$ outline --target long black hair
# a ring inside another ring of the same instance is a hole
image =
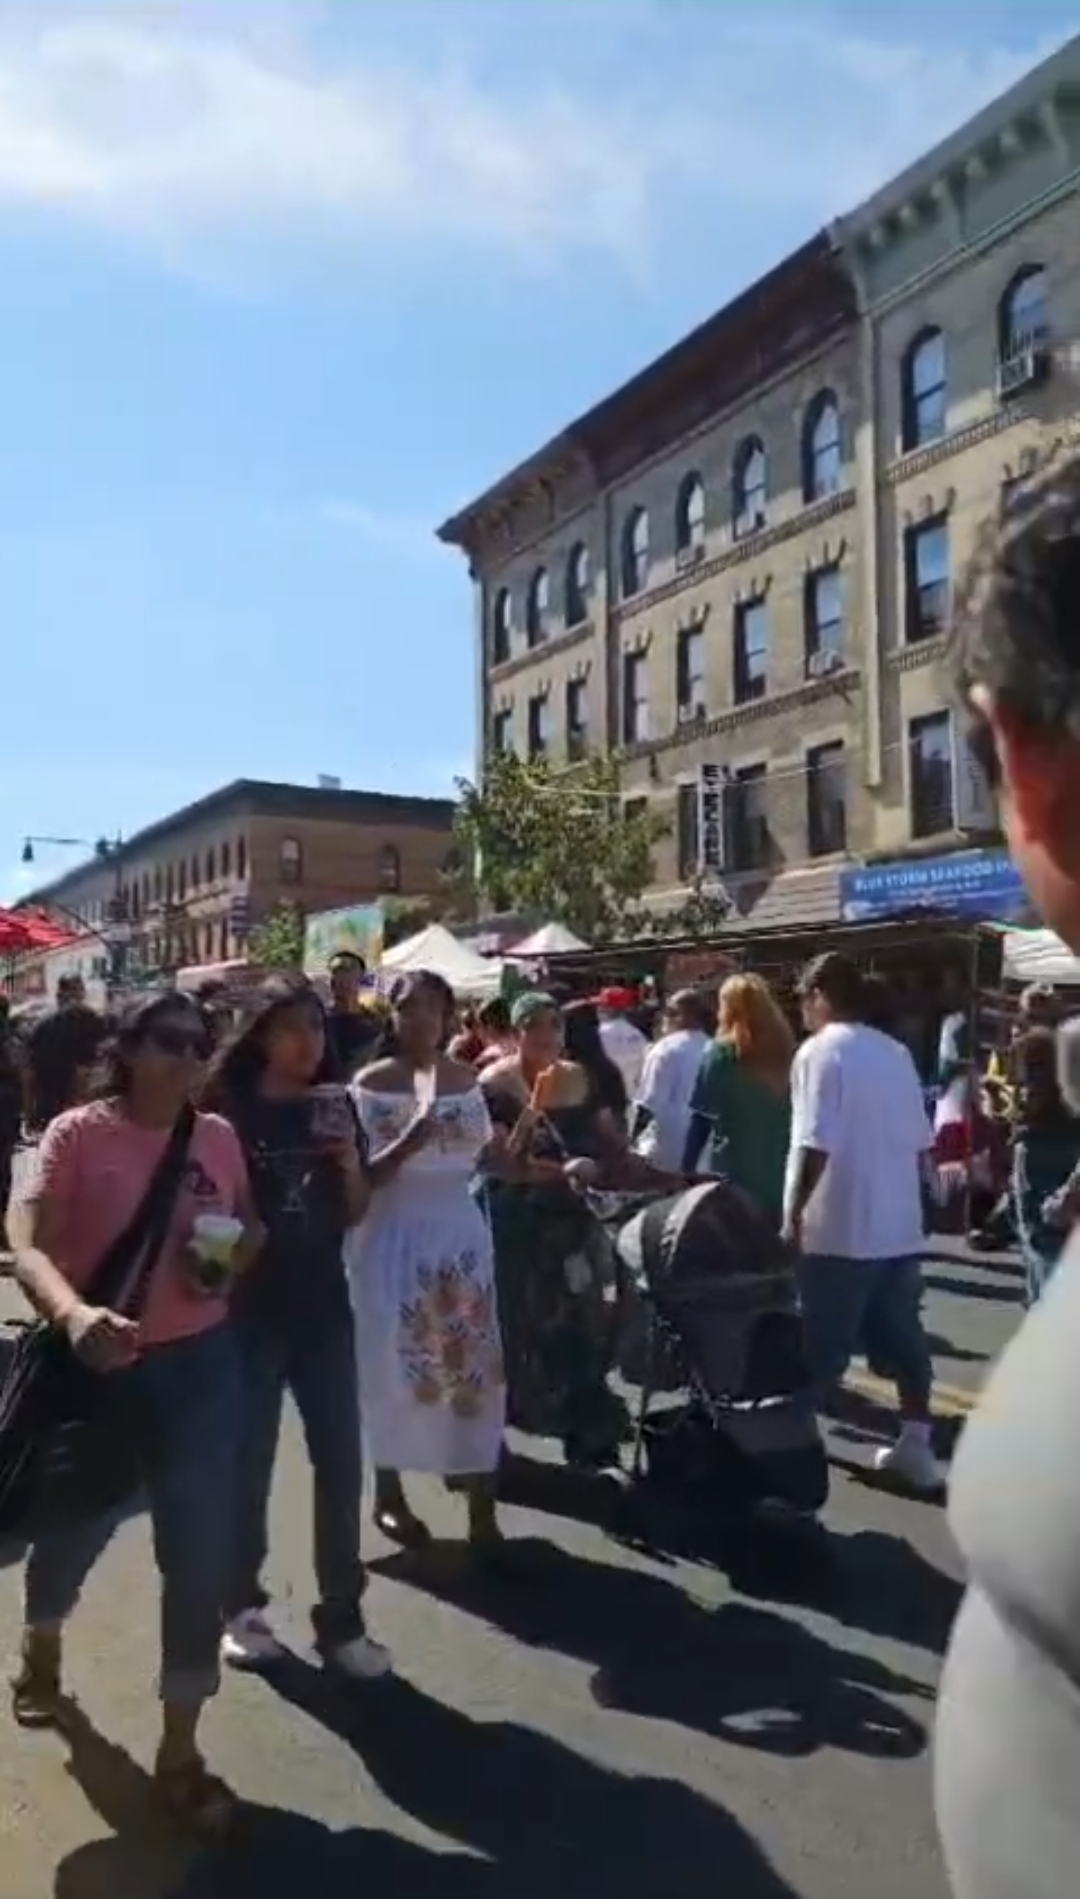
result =
[[[389,996],[390,1013],[381,1032],[375,1053],[375,1059],[396,1059],[401,1053],[400,1037],[394,1017],[417,995],[426,992],[436,998],[441,1005],[443,1014],[443,1030],[439,1044],[440,1052],[445,1050],[452,1034],[456,1010],[456,1000],[450,984],[436,970],[420,969],[400,975],[394,983]]]
[[[587,999],[568,1004],[563,1011],[565,1054],[584,1071],[600,1104],[609,1109],[618,1117],[625,1117],[629,1106],[627,1092],[621,1071],[606,1053],[600,1031],[600,1018],[595,1004]]]
[[[210,1061],[200,1105],[210,1111],[227,1114],[236,1103],[248,1099],[256,1091],[265,1066],[268,1029],[279,1015],[298,1006],[307,1007],[325,1022],[325,1011],[317,991],[306,978],[287,974],[266,978],[245,1005],[239,1027],[223,1043]],[[312,1085],[335,1078],[333,1059],[327,1039],[319,1069],[312,1078]]]

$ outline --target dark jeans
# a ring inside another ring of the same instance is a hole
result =
[[[312,1613],[317,1639],[335,1645],[353,1640],[363,1629],[360,1601],[367,1581],[360,1557],[362,1458],[353,1326],[347,1315],[339,1326],[288,1338],[260,1328],[238,1327],[245,1407],[240,1449],[239,1490],[232,1580],[226,1608],[230,1618],[268,1602],[260,1577],[268,1552],[268,1511],[285,1394],[291,1393],[300,1416],[314,1481],[314,1566],[320,1599]]]
[[[902,1419],[917,1422],[929,1421],[933,1373],[932,1359],[921,1318],[922,1268],[920,1259],[862,1260],[822,1256],[803,1256],[798,1267],[805,1347],[813,1383],[825,1397],[842,1381],[856,1350],[863,1348],[875,1372],[896,1381]]]
[[[162,1580],[160,1694],[164,1700],[197,1704],[215,1692],[219,1678],[219,1650],[233,1533],[239,1388],[234,1334],[226,1324],[193,1337],[153,1348],[131,1369],[110,1375],[127,1383],[137,1428],[153,1531],[155,1556]],[[126,1513],[122,1508],[106,1516],[44,1533],[30,1546],[25,1579],[25,1612],[28,1625],[62,1625],[74,1610],[87,1577]]]

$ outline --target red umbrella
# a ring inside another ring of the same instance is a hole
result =
[[[0,954],[9,956],[58,947],[72,939],[73,933],[59,928],[48,919],[31,912],[20,913],[0,908]]]

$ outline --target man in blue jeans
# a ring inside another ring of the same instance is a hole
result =
[[[867,1025],[863,981],[855,963],[833,951],[816,959],[805,972],[799,991],[808,1037],[797,1052],[792,1070],[792,1130],[785,1191],[785,1229],[800,1255],[799,1274],[806,1349],[813,1379],[824,1397],[843,1379],[853,1354],[862,1346],[875,1366],[896,1379],[902,1423],[896,1443],[880,1450],[874,1464],[921,1491],[937,1491],[942,1481],[931,1443],[932,1360],[921,1319],[923,1223],[922,1190],[933,1141],[918,1075],[909,1051],[893,1037]]]

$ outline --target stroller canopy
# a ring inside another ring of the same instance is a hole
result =
[[[720,1179],[696,1185],[654,1203],[635,1215],[622,1228],[615,1243],[622,1262],[654,1291],[751,1273],[774,1273],[791,1269],[787,1249],[756,1205],[732,1182]]]

